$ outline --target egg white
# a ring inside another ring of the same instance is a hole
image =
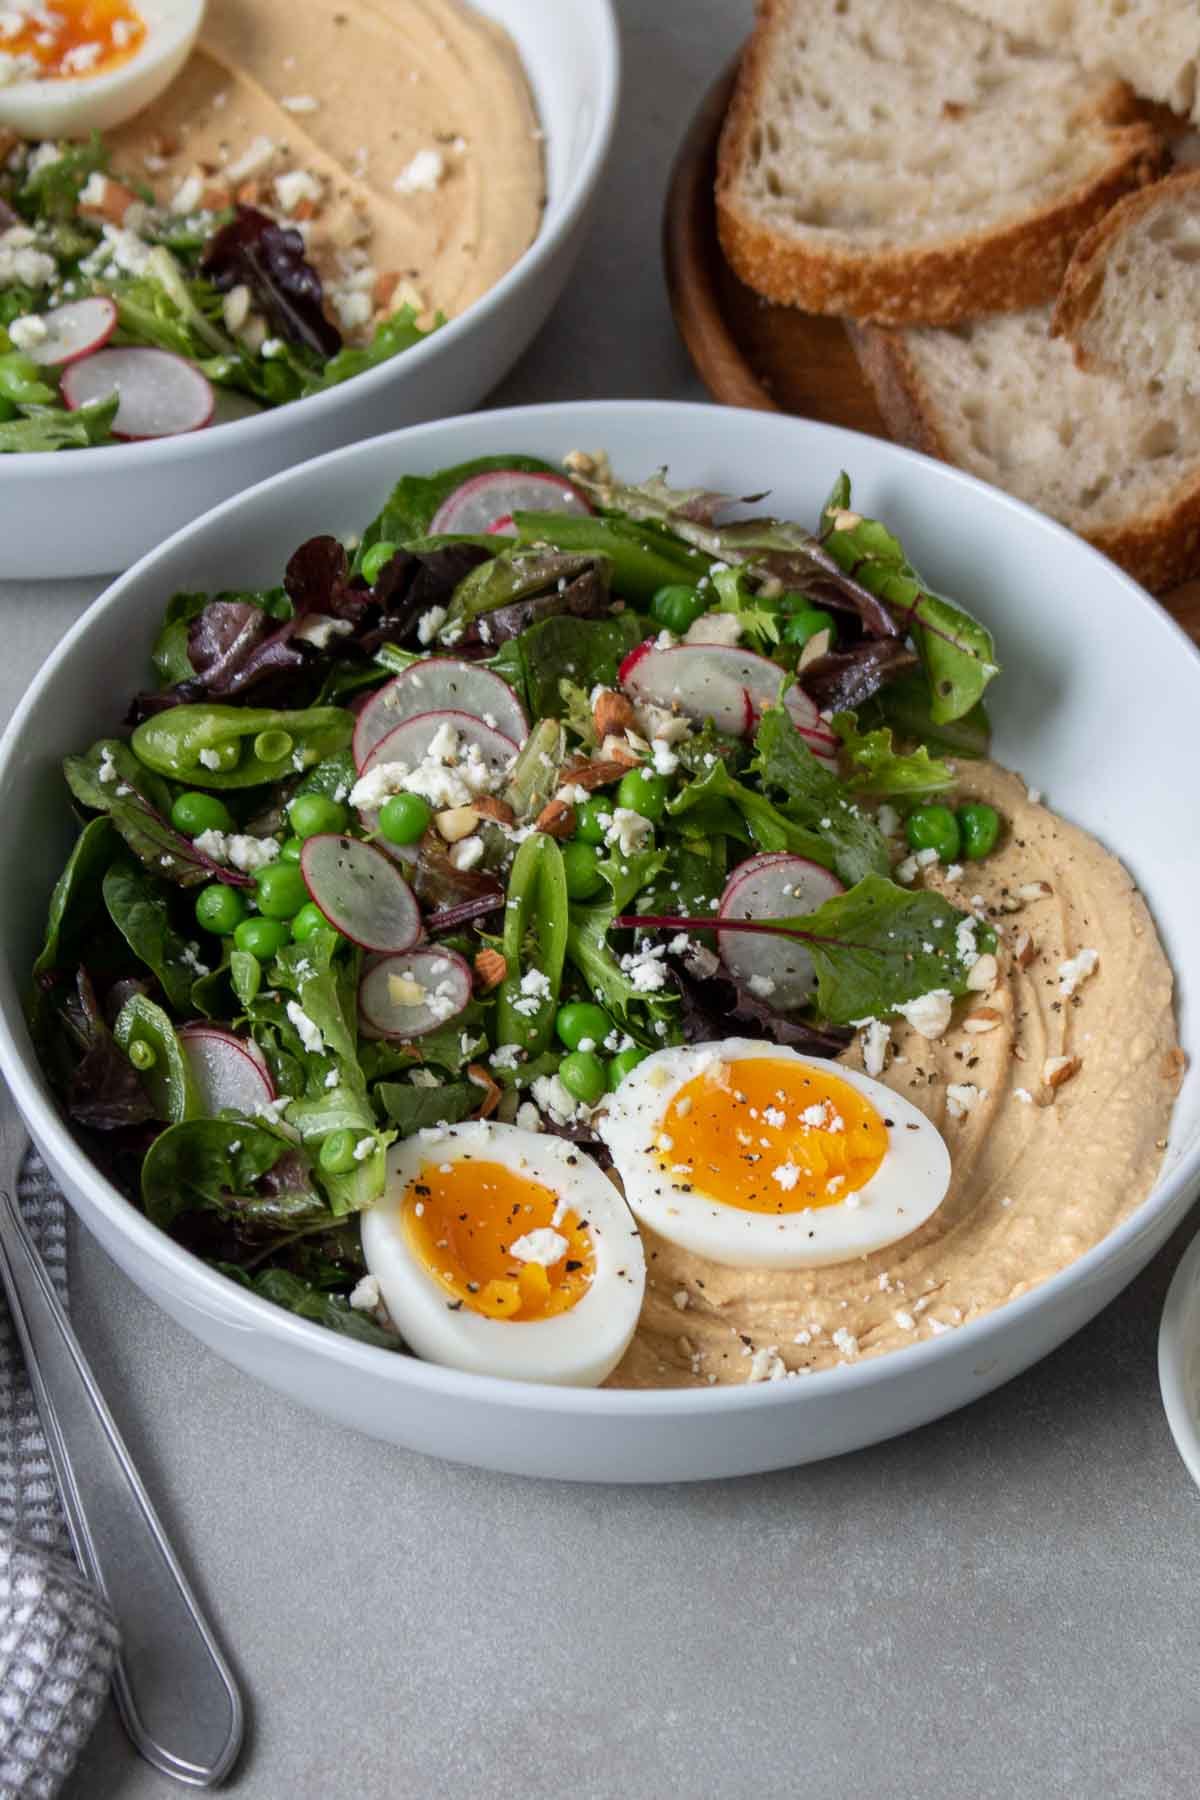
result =
[[[385,1195],[361,1217],[363,1254],[394,1323],[412,1348],[425,1359],[471,1372],[558,1385],[595,1386],[604,1380],[624,1355],[637,1324],[645,1288],[645,1261],[639,1230],[615,1187],[585,1152],[565,1140],[490,1121],[477,1121],[439,1128],[436,1137],[421,1132],[390,1149]],[[595,1275],[587,1291],[571,1309],[548,1318],[524,1321],[489,1318],[463,1307],[452,1311],[448,1294],[409,1247],[399,1209],[403,1194],[428,1163],[457,1161],[465,1156],[496,1162],[561,1196],[590,1228]]]
[[[61,79],[29,79],[0,86],[0,124],[29,139],[80,138],[118,126],[153,103],[171,83],[192,50],[203,19],[206,0],[132,0],[147,30],[139,51],[115,68],[92,75],[83,74]]]
[[[799,1268],[823,1266],[862,1257],[910,1235],[934,1213],[947,1192],[951,1170],[949,1153],[939,1131],[915,1106],[886,1086],[852,1069],[759,1040],[730,1039],[702,1045],[663,1049],[650,1055],[627,1075],[610,1100],[607,1116],[596,1124],[612,1155],[630,1208],[638,1220],[678,1247],[719,1264],[743,1268]],[[876,1174],[857,1193],[857,1206],[837,1203],[788,1214],[758,1213],[724,1202],[718,1193],[702,1191],[694,1180],[689,1193],[661,1167],[652,1145],[668,1108],[681,1088],[715,1062],[767,1058],[820,1069],[862,1092],[885,1118],[893,1121],[887,1150]]]

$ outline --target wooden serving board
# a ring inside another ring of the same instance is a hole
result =
[[[699,375],[715,400],[728,405],[793,414],[889,437],[840,320],[808,314],[765,301],[736,277],[722,255],[717,233],[714,194],[717,143],[736,74],[736,64],[725,71],[704,98],[681,145],[670,177],[663,222],[663,251],[669,299],[678,329]],[[1200,641],[1200,583],[1197,579],[1162,597],[1163,602],[1195,640]]]

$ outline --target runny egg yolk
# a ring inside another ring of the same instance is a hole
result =
[[[419,1177],[408,1185],[401,1202],[401,1215],[409,1246],[419,1261],[459,1305],[488,1317],[524,1322],[550,1317],[572,1309],[587,1292],[594,1274],[595,1260],[590,1230],[572,1209],[559,1212],[559,1195],[502,1163],[465,1157],[447,1163],[423,1165]],[[564,1247],[554,1261],[547,1264],[513,1252],[513,1246],[542,1231],[553,1231]]]
[[[106,73],[128,61],[142,47],[147,29],[136,8],[125,0],[47,0],[45,5],[23,17],[23,25],[13,36],[0,32],[0,50],[11,55],[29,55],[38,61],[37,79],[70,79]]]
[[[663,1115],[653,1144],[662,1169],[682,1190],[709,1194],[732,1207],[768,1214],[787,1214],[845,1202],[874,1177],[888,1149],[887,1127],[877,1110],[861,1092],[834,1074],[813,1066],[764,1057],[716,1063],[679,1088]]]

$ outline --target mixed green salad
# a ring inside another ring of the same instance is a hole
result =
[[[359,541],[317,535],[297,548],[271,590],[175,593],[166,604],[149,683],[133,696],[125,729],[65,759],[64,773],[82,828],[53,895],[29,1002],[34,1041],[67,1116],[92,1155],[150,1219],[238,1283],[329,1328],[393,1348],[400,1340],[352,1298],[364,1271],[357,1216],[383,1193],[390,1144],[443,1123],[488,1115],[571,1137],[604,1159],[594,1125],[607,1096],[652,1048],[739,1034],[836,1056],[857,1026],[936,994],[962,994],[991,929],[932,890],[906,886],[903,860],[987,856],[1002,825],[989,807],[947,807],[954,757],[987,751],[983,692],[997,670],[991,636],[968,613],[924,584],[885,525],[853,511],[849,479],[839,476],[814,532],[707,492],[613,481],[603,458],[573,455],[564,469],[514,454],[402,479]]]
[[[377,322],[367,342],[345,344],[299,230],[260,206],[222,203],[225,196],[200,191],[158,206],[149,187],[112,179],[101,139],[86,144],[49,142],[19,146],[0,166],[0,453],[51,451],[175,434],[321,392],[413,346],[426,335],[411,304],[402,304]]]

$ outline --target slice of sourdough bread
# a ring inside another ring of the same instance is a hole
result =
[[[1166,157],[1161,135],[1142,118],[1129,88],[1106,77],[1084,75],[1071,58],[1022,46],[942,0],[759,0],[758,22],[744,57],[720,144],[716,193],[719,232],[725,255],[739,276],[769,300],[888,323],[945,323],[1053,299],[1077,238],[1122,194],[1154,176]]]
[[[1166,385],[1200,393],[1200,168],[1174,175],[1122,200],[1086,234],[1072,255],[1053,314],[1051,331],[1069,340],[1079,367],[1118,376],[1133,386]]]
[[[1032,504],[1080,533],[1150,589],[1160,592],[1200,573],[1200,400],[1177,391],[1153,395],[1106,375],[1080,371],[1066,343],[1049,335],[1049,310],[1038,308],[944,329],[849,328],[861,366],[873,386],[887,427],[898,440],[952,463]]]
[[[1141,95],[1165,104],[1200,123],[1200,9],[1195,0],[955,0],[969,13],[1033,44],[1075,55],[1085,70],[1119,74]]]

